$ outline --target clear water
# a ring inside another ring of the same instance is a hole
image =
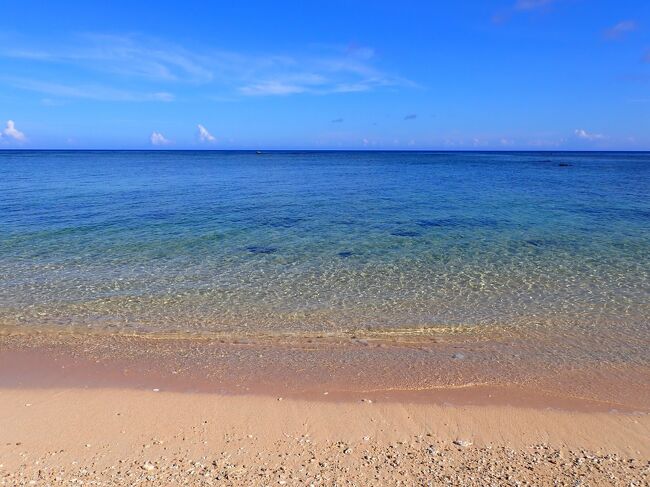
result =
[[[231,333],[339,333],[362,328],[379,334],[382,330],[459,327],[482,331],[503,327],[529,330],[610,328],[645,341],[650,323],[650,153],[271,152],[260,155],[248,152],[128,152],[0,151],[0,324],[13,327],[68,326],[156,332]]]

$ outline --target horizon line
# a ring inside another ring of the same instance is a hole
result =
[[[388,152],[411,152],[415,153],[430,152],[475,152],[510,153],[533,152],[594,153],[648,153],[650,149],[295,149],[226,149],[168,148],[164,149],[152,148],[145,149],[131,148],[118,148],[114,149],[102,148],[29,148],[8,147],[0,148],[0,152],[34,152],[38,151],[49,152],[168,152],[251,152],[260,155],[276,152]]]

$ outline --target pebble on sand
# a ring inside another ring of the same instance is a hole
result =
[[[471,441],[459,439],[457,439],[452,442],[456,445],[464,448],[467,447],[474,445],[473,444]]]

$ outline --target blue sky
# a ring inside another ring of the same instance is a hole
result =
[[[0,1],[0,148],[237,148],[382,149],[650,149],[650,3],[646,0],[523,0],[444,2],[421,1],[225,2],[125,2],[22,2]]]

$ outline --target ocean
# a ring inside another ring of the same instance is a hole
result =
[[[650,321],[650,153],[508,152],[346,152],[276,151],[259,154],[249,151],[48,151],[0,150],[0,326],[33,330],[44,327],[94,331],[212,335],[338,335],[363,330],[367,334],[426,332],[430,329],[482,333],[507,329],[571,333],[602,329],[646,340]]]

